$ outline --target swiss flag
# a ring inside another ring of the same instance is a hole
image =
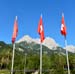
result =
[[[64,14],[62,14],[61,26],[61,34],[65,36],[66,38],[66,27],[64,18]]]
[[[42,15],[41,15],[38,26],[38,34],[39,32],[41,42],[43,42],[44,38],[44,27],[43,26]]]
[[[18,33],[18,26],[17,19],[17,15],[14,23],[14,26],[12,38],[12,43],[14,43]]]

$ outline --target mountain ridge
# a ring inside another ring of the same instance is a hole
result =
[[[53,38],[47,37],[46,37],[43,42],[42,44],[45,46],[48,46],[46,47],[51,48],[59,46],[55,41]],[[17,43],[24,42],[22,41],[27,41],[27,43],[35,42],[36,44],[40,44],[40,39],[38,38],[35,39],[30,37],[29,35],[26,35],[24,36],[20,39],[17,41],[15,42]]]
[[[60,47],[60,45],[53,39],[54,38],[46,37],[43,42],[42,45],[46,46],[46,47],[48,47],[48,48],[53,50],[52,48]],[[26,41],[27,43],[32,43],[32,42],[36,44],[40,44],[40,39],[39,38],[31,38],[29,35],[24,35],[22,38],[17,41],[16,41],[16,43],[20,43],[20,42],[23,42]],[[75,53],[75,46],[72,45],[68,45],[68,46],[63,48],[63,49],[67,49],[69,52]],[[54,50],[55,50],[55,49]]]

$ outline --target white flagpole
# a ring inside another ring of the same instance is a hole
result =
[[[14,59],[15,47],[15,43],[13,43],[13,51],[12,62],[11,70],[11,74],[13,74],[13,69],[14,63]]]
[[[69,63],[68,52],[66,48],[66,53],[67,61],[68,73],[69,74],[70,74],[70,70]],[[65,48],[67,45],[67,41],[65,36]]]
[[[40,74],[42,74],[42,43],[40,43]]]

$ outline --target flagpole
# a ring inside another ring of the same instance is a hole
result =
[[[66,48],[66,53],[67,61],[68,73],[69,74],[70,74],[70,70],[69,63],[68,52]],[[65,36],[65,48],[67,45],[67,41]]]
[[[26,58],[27,54],[25,52],[25,61],[24,70],[24,74],[26,74]]]
[[[13,74],[13,69],[14,63],[14,59],[15,47],[15,43],[13,43],[13,51],[12,62],[11,70],[11,74]]]
[[[40,74],[42,74],[42,43],[40,43]]]

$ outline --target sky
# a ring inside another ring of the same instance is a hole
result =
[[[42,13],[42,16],[44,28],[45,37],[50,37],[54,39],[59,45],[63,47],[64,45],[64,38],[61,34],[60,31],[61,25],[62,11],[64,14],[64,16],[67,29],[67,44],[70,45],[74,45],[75,47],[75,0],[0,0],[0,41],[3,41],[7,43],[11,43],[12,34],[13,30],[14,20],[15,20],[15,16],[18,16],[18,35],[16,39],[17,40],[18,40],[24,36],[24,35],[28,35],[33,38],[39,38],[39,36],[37,32],[38,23],[41,15]]]

